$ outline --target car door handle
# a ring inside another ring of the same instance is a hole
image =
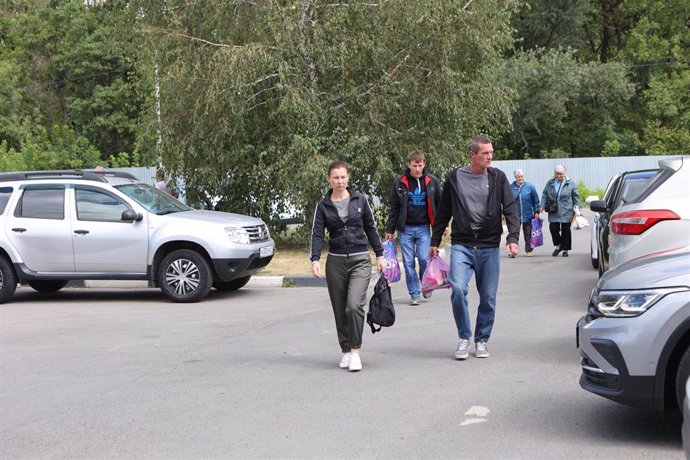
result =
[[[14,232],[17,232],[22,233],[26,231],[26,228],[12,228],[13,233]]]
[[[89,233],[89,231],[87,230],[75,230],[74,233],[80,235],[85,235]]]

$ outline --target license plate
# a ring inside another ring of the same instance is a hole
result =
[[[260,248],[260,256],[261,258],[271,256],[273,253],[273,246],[268,246],[270,247],[264,247]]]

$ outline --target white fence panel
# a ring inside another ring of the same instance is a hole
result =
[[[611,177],[620,172],[626,171],[658,168],[658,162],[662,159],[676,158],[679,156],[638,156],[636,157],[603,157],[581,158],[543,159],[493,161],[493,166],[504,171],[511,182],[515,179],[512,172],[516,169],[523,169],[525,174],[525,180],[534,184],[540,196],[545,184],[553,175],[553,169],[555,165],[562,164],[566,169],[566,175],[578,183],[582,180],[589,189],[605,189]]]

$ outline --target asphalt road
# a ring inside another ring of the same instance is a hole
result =
[[[502,458],[574,458],[682,458],[679,415],[648,412],[622,406],[581,390],[578,384],[580,369],[574,334],[576,321],[582,314],[598,273],[590,267],[587,229],[574,232],[574,250],[569,258],[551,257],[551,244],[536,250],[533,258],[503,259],[496,322],[489,346],[491,358],[456,361],[452,358],[457,339],[449,303],[449,291],[437,292],[419,307],[408,306],[404,282],[393,285],[398,317],[394,326],[374,335],[365,329],[362,372],[352,373],[337,368],[340,356],[326,289],[318,288],[250,287],[231,294],[214,292],[201,304],[168,303],[156,289],[66,289],[53,295],[41,295],[21,287],[12,302],[0,306],[0,457],[6,459],[66,458]],[[471,289],[472,304],[476,306],[476,293]]]

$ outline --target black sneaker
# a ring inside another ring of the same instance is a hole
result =
[[[552,252],[552,256],[556,257],[561,251],[561,249],[560,248],[557,248]]]
[[[568,257],[568,251],[563,251],[562,256],[563,257]]]

